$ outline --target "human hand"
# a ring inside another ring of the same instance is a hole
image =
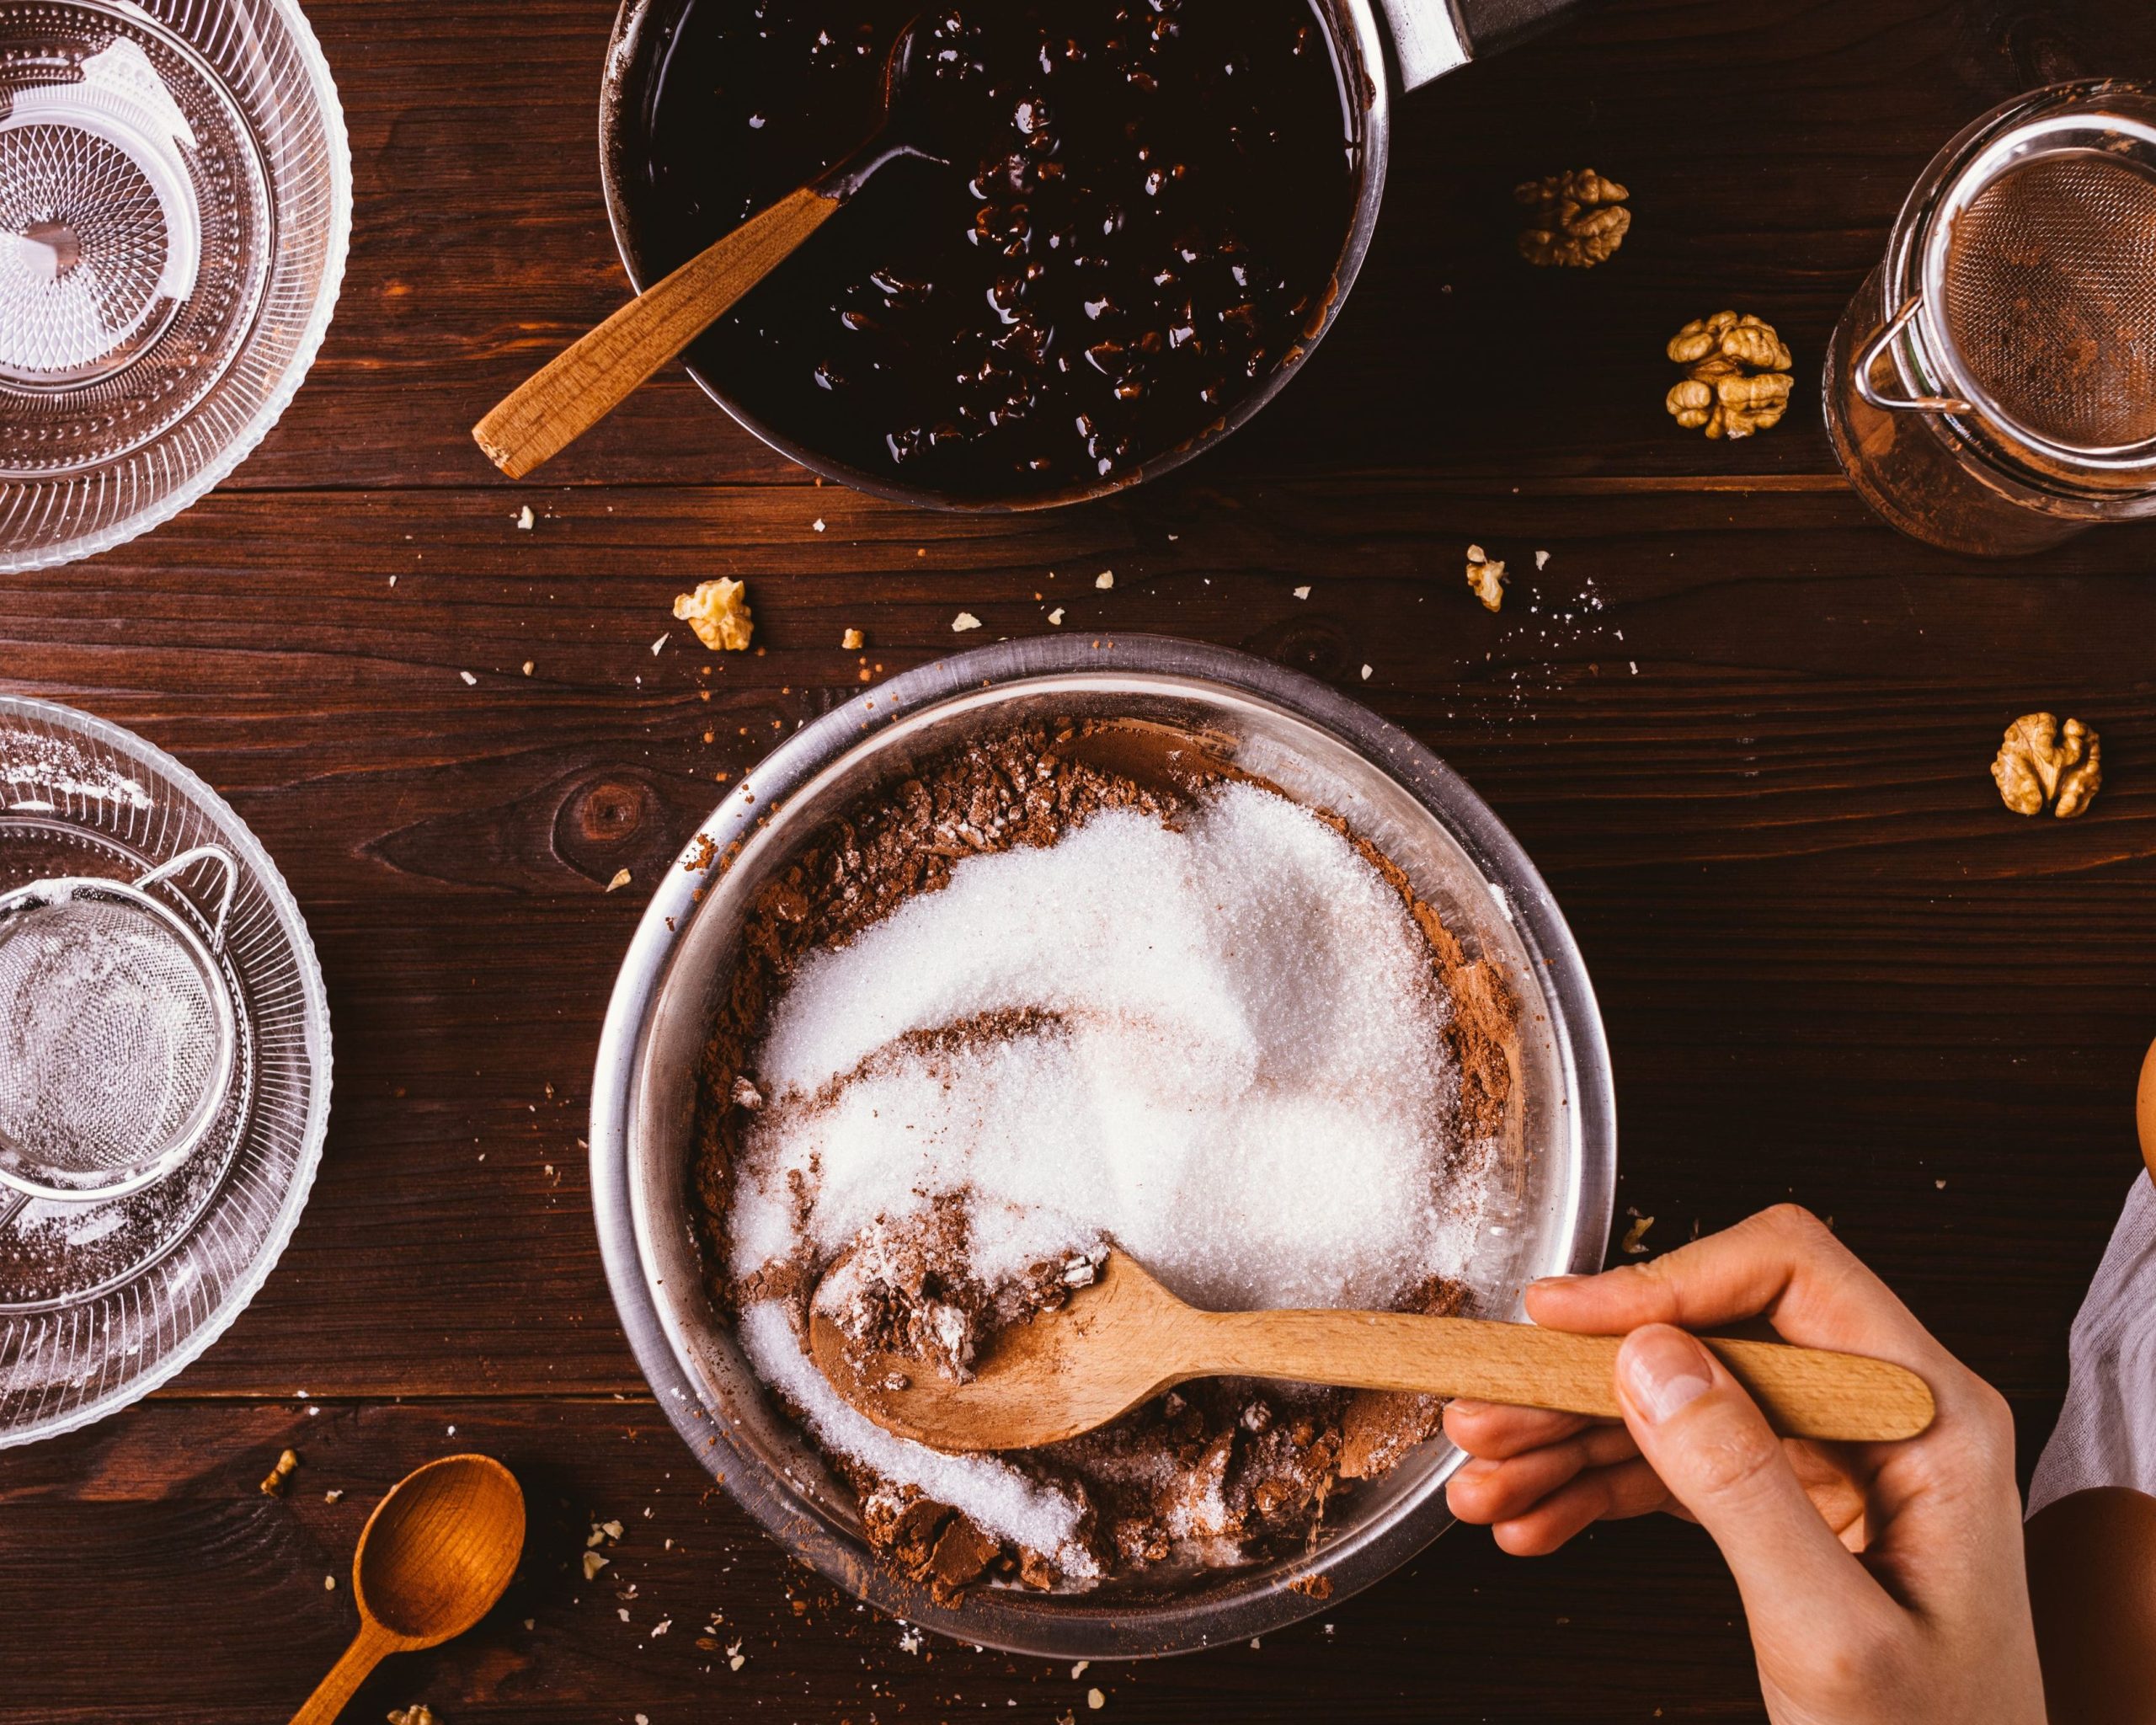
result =
[[[1550,1553],[1593,1522],[1665,1510],[1699,1521],[1718,1545],[1742,1595],[1769,1714],[1777,1725],[2044,1725],[2045,1710],[2025,1573],[2011,1418],[2003,1397],[1946,1352],[1881,1282],[1807,1211],[1785,1205],[1642,1265],[1534,1284],[1526,1306],[1537,1324],[1581,1332],[1626,1335],[1615,1373],[1625,1424],[1463,1401],[1448,1407],[1446,1433],[1470,1455],[1448,1487],[1451,1508],[1464,1520],[1492,1525],[1500,1547],[1520,1556]],[[1689,1333],[1764,1315],[1787,1342],[1887,1359],[1918,1372],[1934,1391],[1938,1417],[1924,1434],[1897,1445],[1828,1445],[1776,1439],[1749,1396]]]

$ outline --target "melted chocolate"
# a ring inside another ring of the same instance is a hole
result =
[[[1104,488],[1219,428],[1233,409],[1297,358],[1325,317],[1360,190],[1359,110],[1348,103],[1331,30],[1310,0],[969,0],[924,15],[926,83],[905,100],[905,128],[950,161],[897,160],[690,350],[691,367],[763,430],[867,478],[961,503],[1037,502]],[[653,29],[625,149],[624,190],[651,275],[674,269],[728,230],[850,153],[878,126],[883,61],[918,0],[680,0],[665,28]]]

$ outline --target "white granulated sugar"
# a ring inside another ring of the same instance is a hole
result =
[[[1442,1035],[1449,1014],[1426,942],[1399,895],[1340,833],[1283,797],[1232,784],[1209,793],[1172,830],[1139,812],[1106,811],[1051,848],[1018,850],[962,861],[942,891],[918,896],[842,948],[807,959],[775,1009],[753,1072],[767,1103],[750,1133],[728,1226],[731,1269],[744,1277],[809,1245],[821,1264],[880,1217],[896,1221],[956,1197],[969,1225],[974,1273],[992,1285],[1043,1261],[1109,1238],[1194,1303],[1224,1309],[1390,1306],[1434,1275],[1458,1275],[1476,1225],[1471,1205],[1449,1188],[1455,1085]],[[811,1198],[803,1225],[787,1178],[798,1171]]]
[[[871,1423],[840,1397],[801,1348],[783,1300],[771,1300],[747,1307],[741,1314],[736,1334],[758,1375],[794,1404],[816,1436],[830,1448],[851,1456],[896,1484],[916,1486],[934,1500],[961,1509],[988,1531],[1053,1557],[1065,1573],[1081,1579],[1097,1578],[1099,1567],[1077,1538],[1085,1509],[1076,1498],[990,1457],[947,1455],[896,1437]]]

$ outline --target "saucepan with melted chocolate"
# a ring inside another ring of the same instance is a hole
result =
[[[1357,275],[1384,191],[1392,98],[1529,33],[1577,0],[958,0],[923,11],[916,0],[623,0],[602,95],[602,158],[611,218],[626,268],[638,292],[846,157],[878,127],[891,45],[913,24],[930,129],[688,349],[691,375],[744,426],[813,471],[869,492],[931,507],[1031,509],[1098,496],[1163,473],[1228,435],[1278,393],[1325,335]]]

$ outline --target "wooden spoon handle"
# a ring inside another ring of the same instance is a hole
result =
[[[358,1636],[311,1696],[294,1716],[291,1725],[334,1725],[344,1707],[382,1658],[399,1648],[398,1641],[376,1622],[363,1620]]]
[[[753,217],[614,313],[521,385],[475,425],[473,436],[490,460],[511,478],[523,478],[611,412],[661,366],[680,353],[814,232],[839,207],[838,200],[804,187]]]
[[[1621,1338],[1587,1336],[1517,1324],[1407,1315],[1320,1311],[1209,1315],[1200,1332],[1204,1358],[1192,1375],[1252,1375],[1341,1386],[1428,1393],[1608,1418],[1620,1413],[1613,1377]],[[1917,1435],[1929,1425],[1935,1408],[1924,1381],[1902,1367],[1870,1359],[1769,1343],[1701,1338],[1758,1402],[1782,1436],[1842,1441],[1893,1441]]]

